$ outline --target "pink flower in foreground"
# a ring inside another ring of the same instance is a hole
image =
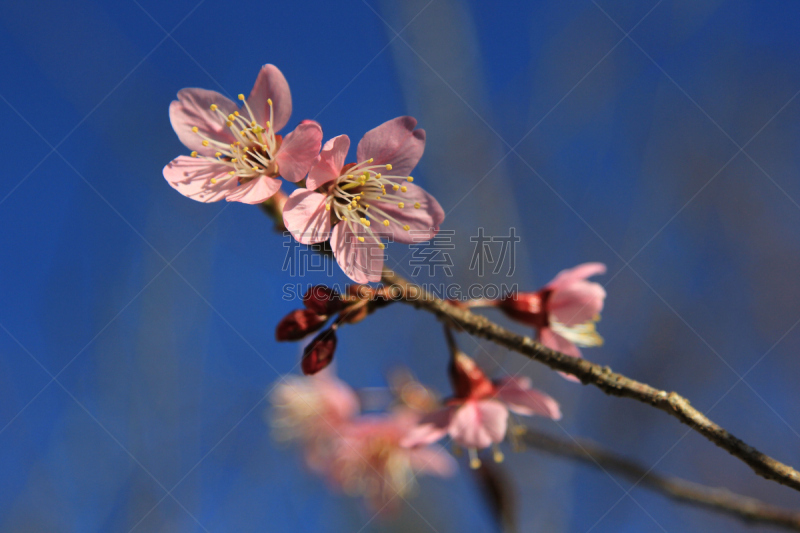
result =
[[[347,135],[340,135],[326,142],[309,173],[305,188],[294,191],[285,205],[284,223],[295,238],[305,245],[329,240],[337,262],[349,277],[358,283],[380,281],[384,258],[382,237],[403,243],[423,242],[435,236],[444,217],[443,209],[432,196],[414,184],[410,174],[424,152],[425,132],[421,129],[414,129],[417,123],[413,117],[397,117],[366,133],[357,146],[357,163],[344,165],[350,145]]]
[[[403,497],[416,487],[415,476],[422,473],[440,476],[451,476],[456,470],[455,461],[447,451],[438,446],[401,447],[400,442],[419,420],[419,415],[409,410],[400,410],[391,414],[380,416],[362,416],[343,428],[342,435],[334,453],[327,476],[330,482],[349,494],[362,496],[372,510],[389,513],[400,502],[398,497]]]
[[[599,320],[606,295],[605,289],[599,283],[587,281],[589,277],[605,273],[607,268],[601,263],[586,263],[562,271],[538,292],[527,292],[511,294],[499,300],[475,300],[467,304],[473,307],[489,305],[498,307],[510,318],[533,327],[537,330],[537,340],[547,347],[573,357],[581,357],[580,347],[602,346],[603,340],[595,329],[595,323]],[[579,381],[573,376],[562,373],[564,377],[572,381]]]
[[[418,426],[407,435],[402,444],[406,446],[416,446],[435,442],[449,434],[455,442],[468,449],[470,456],[470,464],[474,469],[481,465],[476,450],[495,445],[503,440],[507,430],[509,411],[528,416],[536,414],[556,420],[561,418],[560,406],[552,397],[531,388],[530,380],[526,378],[509,378],[494,382],[490,381],[473,360],[459,351],[451,365],[451,378],[455,392],[454,397],[447,401],[444,409],[428,414],[421,419]],[[498,461],[502,456],[496,449]]]
[[[322,134],[321,126],[314,121],[304,121],[284,138],[276,133],[286,125],[291,114],[292,104],[288,83],[278,68],[268,64],[261,68],[247,101],[241,93],[238,98],[245,105],[240,109],[233,101],[214,91],[195,88],[182,89],[170,106],[170,119],[175,132],[186,147],[192,150],[191,157],[180,156],[168,164],[163,171],[165,179],[183,195],[201,202],[214,202],[223,199],[252,204],[261,203],[277,192],[281,185],[278,175],[295,183],[305,177],[320,149]]]

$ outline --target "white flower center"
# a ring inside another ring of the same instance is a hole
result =
[[[191,129],[203,139],[202,146],[214,146],[217,150],[214,157],[201,156],[196,152],[191,153],[191,157],[197,157],[222,164],[231,168],[225,177],[211,180],[213,184],[235,178],[241,183],[263,176],[274,177],[279,176],[279,169],[274,157],[280,147],[281,137],[276,135],[271,125],[273,118],[273,107],[271,98],[267,100],[270,110],[269,119],[263,127],[253,119],[254,115],[242,93],[238,99],[244,102],[244,107],[251,118],[249,121],[237,111],[226,116],[215,103],[210,106],[210,110],[217,113],[222,121],[230,130],[235,139],[235,143],[224,143],[205,136],[197,127]]]
[[[371,230],[371,220],[378,220],[383,226],[388,227],[392,221],[408,232],[411,227],[404,224],[382,209],[382,204],[393,204],[401,209],[412,208],[421,209],[420,203],[408,204],[408,199],[403,196],[408,190],[406,185],[401,185],[402,182],[413,182],[413,177],[408,176],[385,175],[378,171],[392,171],[392,164],[373,165],[373,159],[369,159],[353,166],[337,179],[328,192],[326,203],[326,210],[332,210],[336,217],[354,233],[356,225],[362,225],[368,238],[374,240],[382,250],[386,246],[381,242],[379,232]],[[365,236],[359,236],[358,241],[365,242]]]

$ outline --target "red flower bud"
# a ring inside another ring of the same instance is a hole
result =
[[[320,371],[328,366],[332,362],[337,342],[336,334],[334,329],[329,328],[318,335],[310,344],[306,346],[301,363],[302,372],[306,375],[312,375]]]
[[[454,397],[462,399],[471,398],[482,398],[491,395],[494,391],[494,387],[492,383],[472,358],[459,351],[455,353],[449,368],[451,381],[454,391]]]
[[[340,294],[335,290],[324,285],[316,285],[309,288],[303,298],[304,305],[310,310],[321,315],[331,315],[341,310],[346,305]]]
[[[299,340],[311,333],[315,332],[323,326],[327,320],[327,316],[317,314],[313,311],[306,309],[302,309],[293,311],[284,317],[279,323],[276,328],[275,336],[277,341],[294,341]]]
[[[549,322],[547,308],[547,303],[552,292],[549,290],[543,290],[538,292],[526,292],[509,294],[498,301],[497,305],[506,315],[515,320],[533,327],[538,328],[549,327]]]

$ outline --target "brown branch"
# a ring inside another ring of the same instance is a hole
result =
[[[530,447],[559,456],[577,460],[605,471],[614,471],[672,499],[738,517],[752,523],[762,523],[800,531],[800,512],[785,509],[748,497],[733,493],[726,489],[709,487],[678,478],[666,476],[652,472],[638,464],[608,451],[586,440],[567,440],[536,431],[529,428],[521,438],[522,442]]]
[[[800,491],[800,473],[793,468],[770,457],[737,438],[690,405],[688,400],[674,392],[663,391],[614,372],[608,366],[602,366],[587,360],[568,356],[550,349],[525,336],[518,335],[479,315],[474,314],[468,310],[448,303],[428,293],[421,287],[406,280],[392,271],[384,269],[383,280],[393,298],[432,313],[449,325],[456,326],[473,335],[484,338],[546,365],[552,369],[573,374],[584,384],[594,385],[607,394],[634,399],[653,406],[673,416],[715,444],[746,463],[759,475]]]
[[[661,390],[614,372],[607,366],[602,366],[584,359],[571,357],[547,348],[528,337],[515,334],[482,316],[448,303],[426,292],[422,287],[410,282],[388,269],[384,269],[382,280],[393,298],[433,313],[448,325],[458,327],[470,334],[484,338],[546,365],[552,369],[573,374],[584,384],[594,385],[609,395],[631,398],[665,411],[715,444],[749,465],[756,474],[800,491],[800,473],[793,468],[770,457],[734,436],[696,409],[691,406],[688,400],[676,393]],[[285,230],[281,214],[285,196],[276,200],[270,199],[261,208],[274,220],[277,230]]]

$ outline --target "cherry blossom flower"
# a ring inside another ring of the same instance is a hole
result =
[[[175,131],[182,143],[192,151],[191,157],[180,156],[168,164],[163,171],[165,179],[183,195],[201,202],[214,202],[223,199],[252,204],[261,203],[276,193],[281,185],[278,175],[294,183],[305,177],[319,151],[322,139],[322,128],[314,121],[304,121],[284,138],[276,133],[286,125],[291,114],[292,102],[288,83],[278,68],[269,64],[261,68],[252,91],[246,100],[242,93],[237,98],[244,103],[241,109],[233,102],[218,92],[196,88],[182,89],[170,106],[170,120]]]
[[[347,135],[337,136],[326,142],[309,173],[305,188],[294,191],[285,205],[284,222],[287,228],[300,243],[313,244],[328,240],[339,265],[348,276],[359,284],[380,281],[384,258],[382,237],[408,244],[428,240],[438,233],[440,223],[444,220],[444,211],[432,196],[414,184],[410,174],[422,155],[425,143],[425,131],[415,128],[417,121],[411,117],[398,117],[383,124],[366,133],[357,146],[357,164],[344,164],[350,145]]]
[[[410,448],[401,446],[401,441],[419,420],[419,415],[411,410],[404,409],[385,415],[361,416],[343,429],[342,436],[333,455],[327,477],[329,481],[349,494],[362,496],[370,508],[377,512],[387,513],[393,510],[402,498],[416,488],[415,478],[417,474],[427,474],[445,477],[453,475],[456,469],[455,461],[447,451],[438,446],[418,446]]]
[[[416,486],[415,476],[422,473],[443,476],[453,475],[456,465],[451,456],[441,447],[420,445],[415,447],[400,446],[400,442],[410,430],[415,427],[423,413],[407,407],[400,407],[387,414],[360,415],[360,403],[356,394],[348,385],[336,378],[331,367],[313,376],[289,376],[272,393],[273,412],[272,423],[277,439],[298,442],[303,445],[306,464],[311,470],[322,476],[334,487],[354,496],[361,496],[374,511],[386,513]]]
[[[451,378],[455,392],[454,397],[445,402],[445,408],[428,414],[421,419],[418,426],[403,439],[402,445],[411,447],[435,442],[448,435],[458,444],[466,448],[470,455],[470,464],[474,469],[480,466],[477,450],[496,445],[504,439],[508,424],[509,410],[524,416],[538,415],[557,420],[561,418],[560,406],[553,398],[532,388],[529,378],[509,378],[493,382],[489,379],[473,360],[461,352],[456,352],[451,368]],[[502,455],[495,446],[495,460],[502,460]]]
[[[573,357],[581,357],[580,347],[602,346],[603,338],[596,332],[595,325],[603,308],[606,290],[599,283],[587,281],[589,277],[605,273],[607,267],[601,263],[586,263],[562,271],[539,291],[511,294],[499,300],[477,300],[467,303],[471,307],[490,305],[499,307],[510,318],[533,327],[537,330],[537,340],[547,347]],[[573,376],[562,373],[563,376],[572,381],[579,381]]]

